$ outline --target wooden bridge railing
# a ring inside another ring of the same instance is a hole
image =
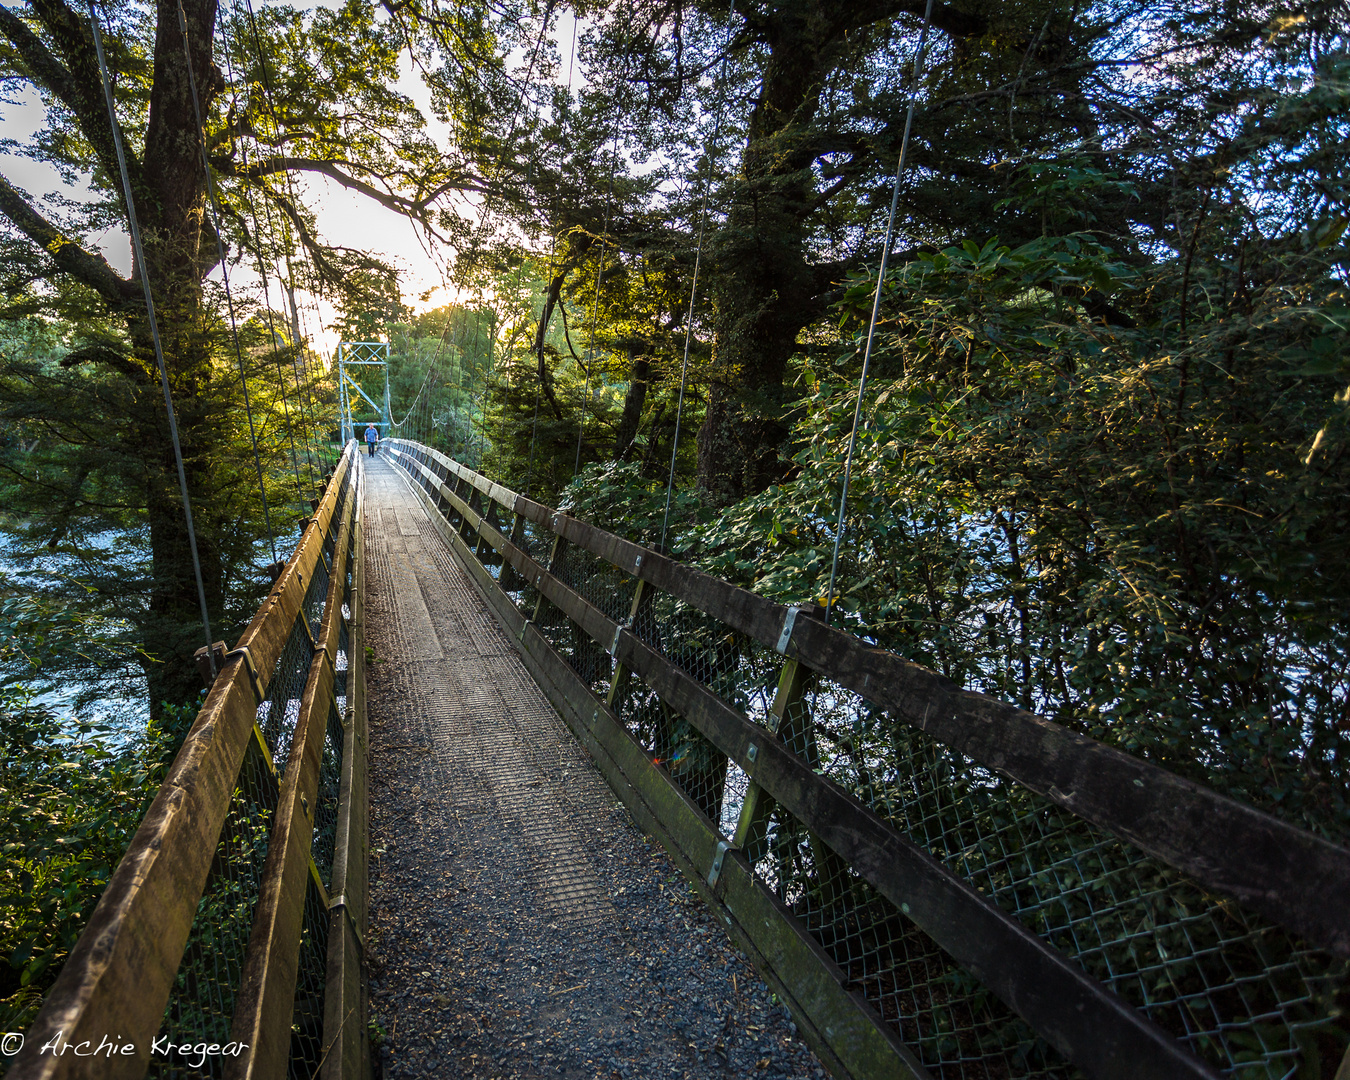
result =
[[[1235,1077],[1350,1076],[1350,851],[1014,706],[973,692],[819,621],[815,609],[783,607],[530,500],[422,445],[391,439],[382,445],[406,472],[543,690],[579,735],[640,824],[660,839],[792,1010],[806,1036],[839,1076]]]
[[[141,1076],[360,1077],[370,1072],[360,961],[367,911],[361,458],[350,444],[294,553],[234,650],[216,644],[219,673],[163,784],[46,1000],[8,1074],[14,1080],[73,1077],[136,1078]]]

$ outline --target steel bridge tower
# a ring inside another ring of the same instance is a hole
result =
[[[349,391],[349,386],[374,409],[379,417],[377,424],[382,438],[389,436],[391,420],[389,373],[389,344],[385,342],[343,342],[338,343],[337,358],[339,377],[341,431],[343,444],[355,437],[351,411],[353,399]],[[347,368],[368,366],[384,368],[384,386],[382,404],[377,404],[365,391]]]

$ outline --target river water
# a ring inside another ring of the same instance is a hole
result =
[[[16,668],[0,669],[0,675],[7,683],[13,678],[32,692],[32,701],[49,706],[60,716],[109,726],[126,737],[134,737],[143,731],[148,718],[147,682],[133,658],[118,671],[97,676],[73,677],[64,672],[30,674]],[[90,565],[68,552],[33,554],[8,531],[0,527],[0,576],[9,587],[35,594],[54,593],[63,586],[88,580]],[[138,537],[128,530],[107,530],[86,539],[85,557],[126,561],[134,560]],[[116,637],[123,628],[111,620],[96,628]]]

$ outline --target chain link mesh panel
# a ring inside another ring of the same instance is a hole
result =
[[[339,799],[345,739],[345,731],[341,715],[335,704],[329,707],[319,770],[311,851],[311,856],[326,887],[331,885],[331,874],[339,815]]]
[[[555,535],[547,528],[526,519],[516,545],[522,549],[538,564],[546,567]]]
[[[324,998],[326,981],[330,916],[321,890],[311,873],[307,880],[291,1030],[291,1048],[287,1073],[289,1080],[312,1080],[318,1073],[323,1061]]]
[[[337,652],[334,662],[334,694],[338,711],[345,713],[348,693],[348,679],[351,666],[348,607],[344,604],[342,610],[342,617],[339,627]]]
[[[290,742],[298,719],[301,700],[314,654],[314,645],[302,618],[297,618],[275,667],[268,688],[266,700],[258,706],[257,720],[270,754],[283,771],[289,754]]]
[[[590,638],[580,626],[546,600],[541,606],[537,627],[553,647],[598,697],[606,697],[613,670],[613,661],[605,649]]]
[[[627,623],[638,579],[584,549],[569,544],[563,546],[558,560],[552,572],[564,584],[616,622]]]
[[[250,935],[268,849],[268,839],[278,800],[278,781],[255,737],[250,740],[217,846],[206,888],[199,903],[161,1028],[161,1036],[175,1044],[227,1043]],[[170,1054],[152,1059],[148,1075],[164,1079],[223,1075],[225,1057],[207,1057],[199,1066],[191,1056]]]
[[[623,723],[647,753],[652,762],[664,771],[716,828],[722,823],[729,759],[691,723],[668,706],[640,680],[630,677],[615,696],[613,704]]]
[[[762,668],[753,662],[758,655],[749,639],[702,612],[666,594],[655,594],[642,605],[634,621],[633,632],[644,644],[687,672],[733,707],[745,711],[764,707],[765,687],[777,677],[773,666]]]
[[[819,768],[1008,912],[1218,1068],[1244,1080],[1273,1080],[1296,1074],[1300,1058],[1323,1056],[1315,1047],[1321,1033],[1344,1045],[1350,1030],[1350,965],[1302,945],[1280,928],[1229,901],[1206,894],[1177,871],[1015,783],[981,767],[922,732],[890,720],[859,697],[822,678],[800,706],[807,723],[784,724],[782,733],[799,755],[811,754],[810,739],[820,747]]]
[[[308,583],[301,609],[302,615],[310,629],[311,636],[317,641],[320,635],[321,625],[328,593],[332,562],[332,545],[326,541],[321,548],[319,557],[314,566],[311,579]]]
[[[929,937],[782,808],[774,808],[760,856],[753,861],[756,875],[785,903],[844,972],[851,987],[861,993],[895,1029],[932,1075],[947,1080],[954,1078],[1048,1077],[1069,1078],[1081,1075],[984,986],[961,967]]]

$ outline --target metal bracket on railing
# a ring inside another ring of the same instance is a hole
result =
[[[617,650],[620,637],[623,631],[631,628],[629,621],[617,624],[613,638],[608,650],[609,655],[613,658],[617,657]]]
[[[784,654],[790,641],[797,617],[803,609],[799,607],[788,607],[781,633],[775,649],[780,654]]]
[[[200,647],[194,652],[194,662],[209,692],[213,684],[216,676],[224,664],[226,646],[223,641],[216,641],[211,644],[210,648]]]
[[[261,704],[266,698],[264,687],[256,666],[249,650],[248,646],[241,646],[224,654],[225,662],[236,656],[242,656],[255,696],[257,704]]]
[[[707,879],[707,883],[710,887],[716,885],[721,873],[725,856],[731,846],[726,840],[719,841]]]

